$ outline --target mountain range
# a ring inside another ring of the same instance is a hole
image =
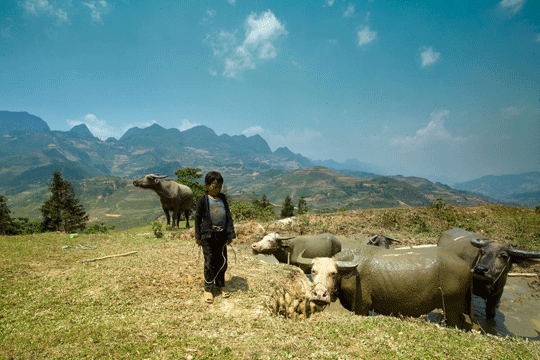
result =
[[[463,183],[458,189],[417,177],[381,176],[376,165],[363,163],[355,159],[340,163],[332,160],[316,161],[294,153],[285,147],[272,151],[264,139],[258,135],[253,136],[218,134],[208,127],[198,126],[185,131],[164,128],[156,124],[143,129],[135,127],[128,130],[120,139],[110,138],[104,141],[94,136],[84,123],[66,131],[54,131],[39,117],[26,113],[0,111],[0,179],[2,195],[12,198],[19,216],[35,216],[37,205],[28,205],[45,196],[47,183],[55,170],[61,171],[64,178],[73,182],[91,206],[104,206],[108,199],[118,203],[106,205],[111,212],[122,208],[123,204],[135,193],[139,207],[147,206],[143,199],[153,199],[151,192],[134,192],[131,181],[148,173],[168,174],[174,179],[176,170],[183,168],[200,168],[204,173],[210,170],[220,171],[226,179],[226,188],[229,194],[239,198],[266,197],[278,207],[288,194],[296,201],[301,195],[307,198],[309,208],[332,210],[376,207],[417,206],[431,205],[439,196],[448,204],[473,205],[501,201],[511,201],[516,204],[536,205],[534,199],[519,199],[519,195],[525,196],[523,192],[511,197],[499,197],[495,186],[493,191],[474,194],[480,188]],[[522,182],[520,187],[534,193],[536,185],[527,187],[526,182]],[[486,183],[492,183],[495,179],[487,178]]]

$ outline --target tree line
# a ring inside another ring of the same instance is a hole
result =
[[[69,233],[85,230],[89,217],[76,195],[71,183],[63,178],[61,172],[57,171],[53,173],[51,180],[48,182],[48,188],[52,195],[39,209],[43,215],[41,221],[30,222],[26,217],[12,218],[11,213],[7,205],[7,199],[2,195],[0,195],[0,235],[14,235],[56,231],[61,231]],[[104,224],[97,224],[91,229],[96,230],[103,229]]]

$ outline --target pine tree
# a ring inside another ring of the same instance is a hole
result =
[[[11,212],[7,205],[7,199],[2,195],[0,195],[0,235],[14,235],[17,231],[15,223],[10,214]]]
[[[83,206],[76,197],[70,182],[63,179],[60,171],[55,171],[49,185],[49,190],[52,194],[50,198],[44,203],[40,209],[43,218],[42,227],[42,231],[63,231],[68,233],[84,229],[89,218],[85,211]]]
[[[284,201],[283,208],[281,212],[281,218],[285,218],[290,217],[294,215],[294,207],[292,204],[291,196],[289,195],[288,194]]]
[[[297,209],[297,214],[300,215],[304,214],[308,212],[308,208],[307,203],[304,196],[301,196],[298,202]]]
[[[204,194],[206,190],[205,187],[194,179],[199,179],[203,177],[203,175],[200,168],[186,168],[184,169],[178,169],[175,173],[177,176],[177,182],[184,185],[188,186],[192,190],[194,197],[194,201],[192,205],[192,210],[195,210],[196,204],[196,200]]]

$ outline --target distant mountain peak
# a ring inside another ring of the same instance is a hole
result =
[[[9,134],[15,131],[32,132],[50,132],[50,128],[44,120],[34,115],[30,114],[26,112],[22,112],[0,111],[0,134]]]
[[[88,128],[85,124],[81,124],[73,127],[70,131],[70,133],[71,133],[78,137],[82,139],[89,140],[96,140],[96,139]]]

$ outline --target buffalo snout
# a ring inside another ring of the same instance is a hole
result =
[[[312,301],[318,305],[323,305],[330,304],[331,302],[331,297],[330,293],[327,288],[318,284],[319,285],[315,286],[311,294],[311,301]]]

